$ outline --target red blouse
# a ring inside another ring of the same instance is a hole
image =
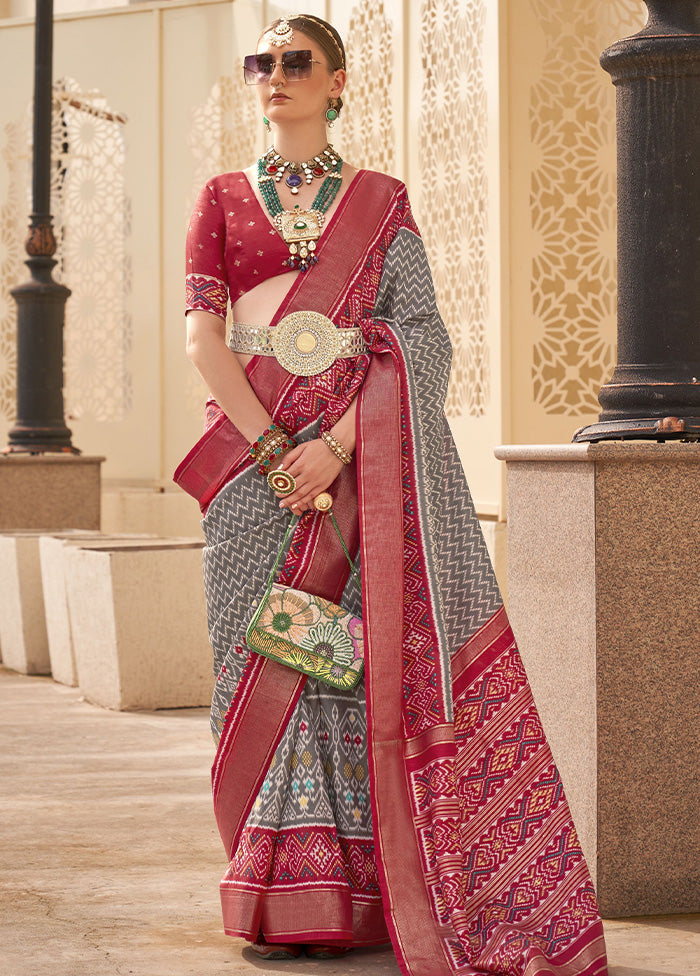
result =
[[[186,249],[186,310],[204,310],[226,318],[228,296],[232,305],[244,294],[266,279],[290,271],[283,263],[289,256],[288,248],[260,204],[246,176],[240,171],[217,176],[203,187],[197,199],[188,229]]]

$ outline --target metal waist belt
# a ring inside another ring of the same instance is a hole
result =
[[[236,352],[253,355],[274,356],[283,368],[295,375],[315,375],[328,369],[336,359],[353,357],[368,352],[360,328],[337,328],[329,318],[318,312],[302,310],[287,315],[275,326],[254,326],[234,321],[228,341],[229,348]]]

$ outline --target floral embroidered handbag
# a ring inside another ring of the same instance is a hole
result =
[[[345,690],[354,688],[362,676],[364,664],[362,618],[321,597],[274,582],[279,563],[292,531],[300,519],[296,517],[291,521],[269,578],[265,593],[247,629],[246,644],[249,649],[277,661],[333,687]],[[356,580],[360,581],[333,513],[328,512]]]

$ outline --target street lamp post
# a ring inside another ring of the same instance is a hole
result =
[[[635,36],[617,42],[602,53],[601,62],[616,86],[618,193],[618,362],[610,381],[599,390],[600,422],[576,431],[574,441],[632,438],[700,438],[700,0],[645,0],[649,13],[647,26]]]
[[[36,0],[33,144],[33,211],[30,218],[29,234],[25,243],[30,280],[14,288],[11,293],[17,304],[17,420],[10,432],[6,453],[80,452],[71,445],[71,433],[65,424],[63,397],[63,335],[65,303],[71,291],[53,280],[52,270],[57,263],[53,257],[56,247],[50,210],[52,91],[53,0]]]

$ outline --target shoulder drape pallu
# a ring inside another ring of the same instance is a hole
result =
[[[607,973],[603,932],[591,880],[501,599],[443,408],[451,361],[451,346],[435,304],[429,268],[402,183],[362,170],[350,186],[319,242],[319,265],[296,281],[274,320],[304,307],[325,313],[339,326],[361,326],[371,355],[340,361],[319,377],[292,377],[271,358],[256,357],[246,368],[250,381],[270,413],[303,440],[331,427],[358,394],[356,457],[330,489],[343,535],[362,568],[362,601],[331,527],[319,513],[305,515],[294,532],[282,573],[284,582],[342,603],[364,616],[366,695],[335,691],[244,648],[245,630],[290,520],[247,456],[248,445],[221,413],[215,421],[226,437],[230,471],[208,470],[196,450],[183,465],[206,471],[203,483],[190,488],[207,502],[205,567],[210,629],[218,669],[212,720],[219,743],[212,774],[216,819],[231,865],[221,886],[225,930],[253,939],[261,929],[269,940],[374,944],[390,935],[402,972],[411,976],[490,973],[516,976],[596,976]]]

